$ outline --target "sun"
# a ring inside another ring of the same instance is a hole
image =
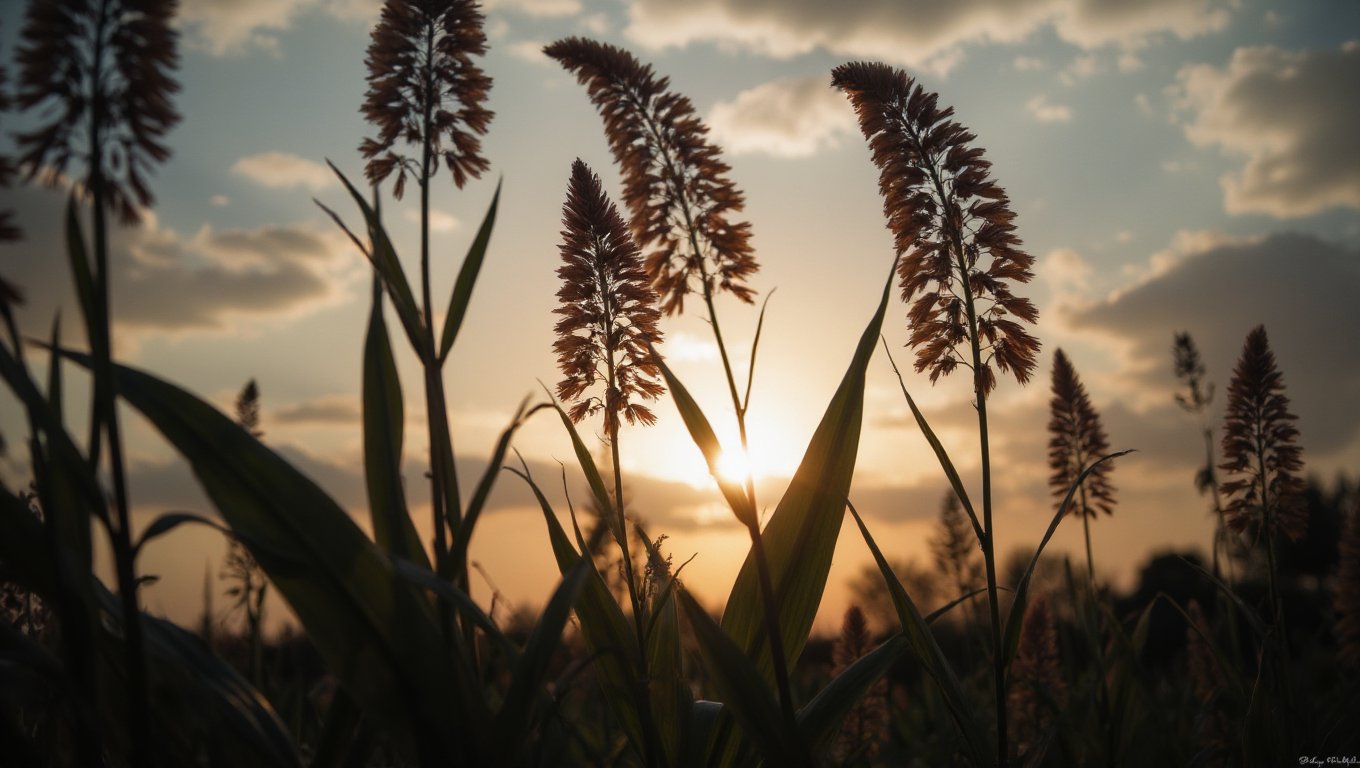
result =
[[[716,473],[723,480],[737,484],[744,485],[751,476],[752,466],[750,459],[746,452],[740,449],[724,449],[716,462]]]

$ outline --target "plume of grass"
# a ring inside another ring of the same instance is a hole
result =
[[[1008,702],[1014,721],[1016,754],[1022,762],[1033,759],[1041,749],[1056,717],[1064,708],[1067,695],[1056,631],[1047,598],[1038,597],[1025,615],[1018,651],[1011,672],[1013,681]]]
[[[1338,548],[1338,566],[1335,579],[1333,595],[1336,618],[1335,633],[1341,658],[1350,664],[1360,666],[1360,498],[1358,498],[1354,509],[1347,520]]]
[[[1196,344],[1189,332],[1179,332],[1174,335],[1173,352],[1173,372],[1186,390],[1175,395],[1176,402],[1189,413],[1199,418],[1205,446],[1205,464],[1196,472],[1195,483],[1199,491],[1210,495],[1215,522],[1215,531],[1212,552],[1212,571],[1216,577],[1220,575],[1220,551],[1227,547],[1227,538],[1216,466],[1214,439],[1215,427],[1209,420],[1208,413],[1215,391],[1213,383],[1205,381],[1206,371]]]
[[[852,765],[870,761],[877,756],[888,734],[889,717],[888,687],[886,678],[879,677],[858,700],[842,723],[831,753],[843,765]],[[843,617],[841,633],[833,646],[834,678],[839,677],[857,661],[872,651],[874,646],[864,613],[858,606],[852,605]]]
[[[617,210],[604,192],[598,177],[579,159],[573,163],[563,215],[562,266],[556,271],[561,282],[554,348],[564,378],[556,385],[557,396],[571,405],[569,416],[576,422],[602,412],[604,428],[610,447],[614,478],[613,499],[615,509],[611,527],[621,549],[629,596],[641,641],[643,616],[637,579],[631,565],[618,442],[621,419],[631,424],[652,425],[656,418],[642,400],[655,400],[665,391],[650,348],[661,341],[655,293],[648,283],[637,248]],[[602,385],[603,393],[593,392]]]
[[[147,680],[127,492],[112,370],[107,211],[114,210],[124,224],[139,221],[139,208],[153,202],[146,174],[171,154],[163,139],[180,118],[170,99],[179,87],[172,74],[178,63],[176,33],[171,23],[176,7],[174,0],[64,0],[60,2],[31,2],[26,14],[18,57],[20,72],[16,100],[21,109],[42,112],[35,128],[15,134],[19,165],[29,180],[41,175],[47,183],[58,184],[74,158],[84,162],[78,189],[90,200],[93,214],[94,262],[92,271],[93,297],[83,308],[95,362],[89,455],[91,466],[99,466],[101,428],[108,441],[115,517],[109,525],[127,640],[132,758],[134,764],[149,765],[152,758]]]
[[[732,220],[744,207],[743,195],[727,177],[730,167],[721,159],[719,149],[707,140],[708,129],[699,119],[689,98],[669,90],[669,82],[624,49],[583,38],[570,36],[545,47],[544,52],[578,77],[603,118],[605,135],[624,182],[623,200],[630,214],[631,233],[646,252],[645,267],[666,315],[682,311],[685,297],[696,289],[701,294],[723,366],[744,456],[750,449],[746,422],[763,311],[755,333],[744,395],[739,390],[714,302],[717,292],[726,292],[749,304],[756,295],[745,283],[759,268],[750,243],[750,223]],[[766,623],[783,715],[792,723],[793,711],[786,656],[780,636],[771,573],[757,520],[744,519],[758,566]],[[753,476],[748,473],[743,482],[748,508],[758,509]]]
[[[993,365],[1025,384],[1031,376],[1040,344],[1025,327],[1037,321],[1037,310],[1029,300],[1015,295],[1010,285],[1030,281],[1033,258],[1021,249],[1007,196],[991,176],[982,148],[970,146],[976,136],[952,119],[953,108],[938,108],[938,96],[925,90],[904,72],[879,63],[852,62],[833,69],[832,84],[848,95],[881,176],[879,182],[886,219],[900,257],[898,273],[903,299],[909,304],[910,346],[916,350],[916,371],[929,370],[932,383],[962,365],[972,371],[972,385],[978,417],[981,466],[982,520],[965,501],[983,550],[991,629],[998,765],[1008,760],[1004,654],[996,575],[989,439],[986,400],[996,383]],[[947,472],[953,467],[942,455]]]
[[[1197,736],[1201,748],[1211,753],[1221,754],[1231,746],[1231,725],[1222,707],[1221,697],[1226,689],[1223,672],[1219,667],[1217,656],[1205,637],[1211,631],[1198,601],[1192,599],[1187,607],[1186,647],[1187,667],[1194,699],[1199,708]]]
[[[258,690],[263,688],[263,639],[264,603],[268,592],[269,582],[262,568],[250,551],[237,539],[233,539],[229,547],[220,578],[228,583],[227,596],[233,599],[230,611],[244,616],[248,645],[248,677]],[[258,439],[264,434],[260,427],[260,396],[258,386],[252,378],[244,385],[235,402],[236,420],[250,435]]]
[[[957,496],[952,490],[945,493],[934,531],[928,542],[936,570],[947,577],[950,581],[956,597],[968,594],[984,579],[982,563],[979,558],[977,542]],[[970,609],[968,616],[974,614]]]
[[[1109,452],[1109,443],[1099,416],[1067,355],[1059,348],[1055,353],[1052,374],[1052,397],[1050,401],[1049,444],[1050,487],[1057,502],[1061,502],[1083,468]],[[1099,513],[1112,514],[1114,503],[1113,486],[1109,478],[1112,463],[1104,463],[1095,468],[1079,486],[1075,504],[1069,508],[1069,514],[1082,516],[1086,549],[1088,580],[1094,586],[1094,574],[1089,521]]]
[[[386,0],[367,51],[368,88],[361,112],[378,129],[376,138],[365,138],[359,150],[367,160],[366,176],[375,187],[396,172],[394,196],[402,198],[408,173],[420,188],[420,260],[422,333],[414,342],[423,367],[430,450],[434,563],[439,573],[456,576],[465,590],[467,586],[466,566],[457,574],[448,574],[450,549],[449,530],[461,528],[462,510],[448,419],[441,364],[451,338],[447,338],[436,348],[430,281],[429,195],[442,160],[458,189],[487,170],[490,164],[481,155],[480,137],[487,132],[493,113],[483,105],[493,82],[473,60],[487,51],[482,12],[474,0]],[[401,144],[412,146],[415,156],[404,155]]]
[[[13,220],[13,211],[7,210],[0,210],[0,242],[15,240],[21,238],[21,232]],[[0,153],[0,188],[9,188],[15,175],[15,169],[13,161],[7,154]],[[0,114],[9,111],[12,105],[8,85],[7,71],[0,65]]]
[[[1227,525],[1234,531],[1247,533],[1253,541],[1262,544],[1267,552],[1272,610],[1277,626],[1281,624],[1281,609],[1277,581],[1275,542],[1280,535],[1297,542],[1306,532],[1307,518],[1301,496],[1304,484],[1298,474],[1303,466],[1295,415],[1290,412],[1283,380],[1263,326],[1258,326],[1248,335],[1229,386],[1222,442],[1224,461],[1219,467],[1229,479],[1221,487],[1227,500],[1224,509]]]

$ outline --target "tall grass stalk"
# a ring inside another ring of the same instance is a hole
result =
[[[94,362],[94,380],[89,443],[89,465],[100,465],[101,433],[107,440],[115,517],[103,518],[112,541],[128,660],[132,761],[139,765],[153,765],[146,662],[138,598],[127,484],[112,362],[108,210],[114,207],[125,225],[139,221],[139,208],[152,200],[143,172],[170,155],[162,139],[179,118],[169,98],[179,87],[169,74],[177,66],[176,35],[170,24],[176,4],[171,0],[131,3],[124,0],[93,0],[72,5],[35,1],[28,8],[19,55],[21,71],[17,101],[25,110],[56,103],[35,129],[15,135],[20,149],[19,163],[31,180],[40,174],[50,183],[58,183],[71,157],[83,157],[85,176],[78,182],[91,203],[93,222],[93,294],[83,309]]]
[[[715,302],[715,295],[723,290],[750,304],[756,295],[744,282],[759,269],[749,242],[749,223],[728,220],[744,206],[742,194],[726,176],[730,168],[721,160],[718,148],[706,140],[707,128],[698,118],[689,99],[668,90],[670,82],[621,48],[574,36],[546,46],[544,53],[578,76],[603,117],[606,137],[625,182],[624,201],[630,212],[630,227],[640,246],[649,249],[645,267],[667,315],[682,311],[685,297],[697,288],[701,295],[720,358],[737,425],[742,454],[749,457],[748,411],[761,323],[755,332],[744,397],[739,388]],[[781,711],[789,726],[795,722],[788,661],[780,632],[772,578],[757,514],[744,519],[757,565]],[[749,470],[742,481],[749,509],[759,510],[753,475]]]
[[[853,104],[879,174],[885,215],[901,260],[898,267],[903,298],[910,304],[911,346],[917,349],[916,371],[929,370],[932,383],[961,365],[970,370],[978,426],[982,507],[981,521],[974,518],[984,556],[992,646],[997,765],[1007,764],[1009,751],[1006,706],[1006,668],[998,594],[987,395],[997,384],[992,364],[1026,384],[1040,344],[1021,324],[1038,321],[1033,303],[1012,294],[1008,282],[1026,283],[1031,277],[1032,257],[1020,249],[1007,196],[989,176],[990,163],[982,159],[983,149],[968,146],[976,137],[951,119],[953,108],[937,108],[938,95],[925,91],[903,72],[878,63],[854,62],[835,68],[831,84],[845,92]]]

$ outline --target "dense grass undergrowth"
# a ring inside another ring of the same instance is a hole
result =
[[[870,149],[896,251],[883,259],[883,292],[864,298],[864,329],[824,413],[783,497],[758,501],[754,482],[718,471],[724,451],[747,450],[749,410],[765,310],[747,335],[721,324],[719,308],[756,301],[757,263],[739,189],[689,100],[625,49],[577,37],[544,49],[586,88],[622,178],[621,209],[585,162],[546,171],[537,184],[565,178],[555,352],[563,379],[521,405],[494,445],[484,475],[459,478],[444,377],[497,225],[498,187],[443,302],[434,297],[429,191],[451,180],[457,188],[491,170],[479,143],[491,128],[482,13],[472,0],[388,0],[371,39],[364,113],[375,133],[361,144],[368,190],[331,165],[347,194],[320,205],[373,269],[362,366],[364,468],[371,536],[328,494],[260,440],[259,389],[246,385],[231,415],[153,373],[120,364],[113,348],[109,231],[152,210],[148,174],[169,155],[164,138],[177,122],[172,0],[30,2],[21,34],[14,104],[36,115],[0,182],[67,184],[66,257],[88,350],[68,346],[59,320],[37,341],[14,321],[23,287],[0,281],[0,375],[28,430],[5,443],[32,472],[22,485],[0,487],[0,763],[19,766],[367,766],[1278,765],[1360,752],[1360,491],[1307,480],[1294,417],[1264,327],[1247,336],[1219,418],[1191,336],[1173,339],[1181,405],[1200,418],[1207,461],[1190,470],[1219,524],[1207,552],[1157,555],[1128,594],[1099,582],[1090,544],[1091,522],[1117,510],[1113,450],[1079,375],[1062,349],[1054,352],[1048,432],[1054,514],[1036,549],[1004,558],[994,543],[999,528],[987,404],[998,387],[1029,384],[1037,369],[1039,312],[1020,292],[1033,275],[1009,202],[973,134],[904,71],[865,61],[835,67],[829,83],[846,95]],[[927,567],[891,562],[853,502],[868,367],[896,310],[894,287],[904,302],[915,368],[941,387],[964,379],[977,413],[977,477],[963,478],[899,375],[902,393],[948,484]],[[619,441],[674,406],[752,546],[717,617],[694,600],[660,532],[630,511]],[[560,577],[537,614],[500,619],[469,596],[469,543],[497,483],[526,483],[536,497]],[[224,576],[234,622],[216,620],[208,579],[203,624],[192,631],[141,611],[140,548],[186,524],[213,526],[233,543]],[[136,411],[180,454],[212,502],[213,513],[169,512],[138,533],[131,528],[118,404]],[[665,361],[665,317],[698,310],[712,329],[730,402],[701,406]],[[586,488],[569,509],[555,509],[513,446],[528,419],[560,421]],[[874,557],[837,639],[811,636],[847,511]],[[430,450],[425,478],[402,478],[405,403],[396,355],[418,360]],[[384,193],[399,198],[419,194],[420,256],[399,257],[382,216]],[[261,629],[267,591],[286,598],[301,628],[267,642]],[[1084,563],[1043,554],[1055,530],[1078,517],[1086,538]],[[63,385],[69,369],[93,381],[88,424],[70,424]],[[417,537],[404,482],[430,482],[432,540]],[[708,414],[730,406],[740,445],[722,446]],[[107,540],[116,583],[96,578],[92,553]],[[749,368],[737,369],[732,343],[749,338]],[[582,421],[606,437],[601,453],[580,435]],[[4,216],[0,237],[21,238],[23,223]]]

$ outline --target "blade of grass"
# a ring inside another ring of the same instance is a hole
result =
[[[438,359],[441,364],[445,361],[457,337],[470,302],[471,296],[484,259],[496,218],[502,182],[498,181],[494,195],[476,236],[463,262],[452,292],[442,331]]]
[[[362,375],[362,417],[366,489],[375,539],[382,551],[430,568],[430,562],[409,515],[401,473],[404,419],[404,408],[401,385],[384,317],[381,283],[375,269],[373,281],[370,316],[364,344]]]
[[[865,693],[911,646],[903,634],[898,634],[890,638],[872,651],[857,660],[823,688],[813,699],[798,712],[798,724],[807,743],[819,754],[836,734],[845,718]]]
[[[875,311],[861,337],[847,371],[811,439],[797,471],[762,533],[787,663],[795,666],[810,632],[826,583],[856,460],[862,419],[866,370],[882,326],[893,281],[891,272]],[[730,592],[721,627],[755,662],[765,680],[772,682],[776,679],[769,646],[764,640],[765,617],[754,550],[746,558]]]
[[[853,504],[847,502],[847,506],[874,558],[885,581],[902,626],[903,635],[927,673],[934,679],[952,718],[964,739],[964,745],[973,764],[979,766],[987,765],[991,744],[975,715],[955,673],[919,611],[888,563]]]
[[[494,753],[486,741],[490,716],[465,657],[451,659],[425,599],[398,579],[390,561],[366,538],[343,509],[311,481],[233,421],[191,394],[136,369],[114,366],[118,391],[188,460],[198,480],[224,518],[242,537],[256,558],[294,610],[328,664],[373,717],[396,727],[409,727],[427,759],[482,759]],[[61,350],[70,359],[88,367],[87,355]],[[279,559],[277,552],[291,552],[290,560]],[[293,559],[306,561],[307,567],[299,569]]]

